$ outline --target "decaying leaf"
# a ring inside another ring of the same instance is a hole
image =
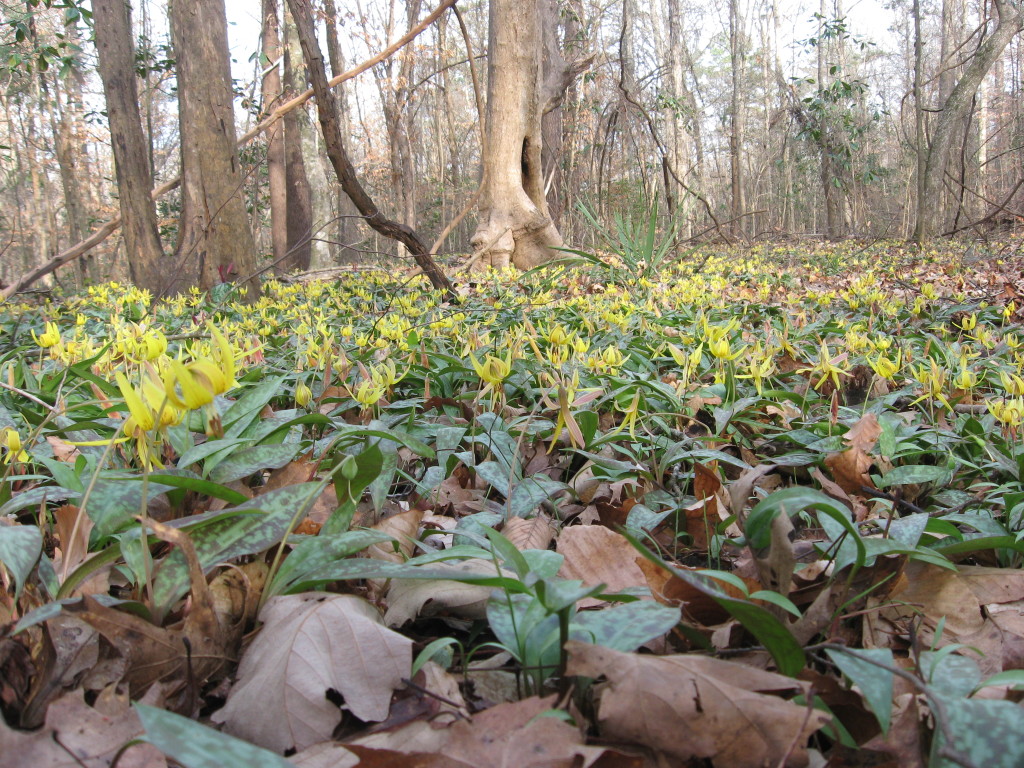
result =
[[[954,571],[919,562],[911,562],[888,596],[869,599],[864,626],[864,647],[890,647],[909,640],[910,622],[914,621],[914,630],[919,642],[927,646],[933,644],[939,621],[943,621],[943,630],[938,645],[963,644],[961,651],[975,659],[985,675],[1022,667],[1024,659],[1024,571],[963,565]],[[979,657],[972,649],[980,650],[984,655]]]
[[[108,768],[123,745],[140,736],[144,730],[126,696],[113,703],[108,699],[102,710],[87,705],[80,689],[68,693],[50,704],[43,728],[30,732],[16,731],[8,727],[0,716],[0,765],[31,768]],[[131,746],[118,758],[118,768],[166,768],[168,762],[154,746],[144,743]],[[142,699],[144,703],[156,703],[160,692],[153,688],[152,694]]]
[[[531,518],[513,517],[506,521],[502,529],[503,534],[518,550],[533,549],[547,549],[554,536],[554,528],[549,518],[544,515],[537,515]]]
[[[637,564],[637,551],[623,535],[602,526],[569,526],[560,533],[557,543],[557,551],[565,557],[558,575],[563,578],[583,581],[586,587],[604,583],[609,593],[647,584],[644,573]],[[587,598],[579,603],[580,607],[591,607],[605,602],[594,598]]]
[[[395,543],[389,542],[373,545],[367,548],[366,555],[371,558],[396,562],[403,562],[413,554],[415,540],[424,514],[422,510],[414,509],[385,518],[371,529],[381,531],[393,537],[397,543],[397,552]]]
[[[535,697],[516,702],[498,705],[475,715],[471,721],[461,720],[454,723],[448,730],[449,741],[442,751],[444,755],[472,766],[499,766],[511,768],[566,768],[591,766],[601,755],[604,749],[584,746],[581,735],[576,728],[557,717],[544,716],[545,712],[555,707],[555,696],[543,699]]]
[[[385,623],[389,626],[399,627],[419,616],[433,616],[445,612],[467,619],[483,619],[486,615],[486,605],[493,588],[474,584],[467,584],[456,581],[416,579],[391,579],[387,600],[388,609],[385,615]],[[497,575],[497,569],[493,562],[480,559],[468,559],[463,561],[434,563],[430,566],[431,570],[451,572],[453,576],[463,573]],[[510,572],[504,572],[509,576],[515,576]]]
[[[380,721],[387,717],[392,694],[410,674],[412,641],[384,627],[376,608],[355,596],[313,592],[270,599],[259,616],[264,626],[242,658],[237,679],[225,706],[214,715],[215,721],[225,724],[227,732],[279,753],[292,748],[301,749],[329,738],[342,717],[341,709],[327,698],[330,690],[344,697],[344,708],[365,721]]]
[[[567,645],[569,655],[568,674],[608,679],[600,694],[598,717],[603,737],[648,746],[679,762],[708,757],[717,765],[747,768],[781,764],[799,766],[807,764],[806,742],[810,735],[831,719],[822,712],[789,702],[770,693],[799,691],[803,685],[793,679],[740,664],[697,655],[651,656],[624,653],[571,640]]]
[[[852,426],[844,436],[844,440],[850,447],[843,451],[829,455],[825,460],[825,464],[831,471],[835,481],[847,494],[861,494],[863,487],[874,488],[874,484],[867,472],[875,460],[869,453],[874,447],[882,431],[874,413],[867,413]]]

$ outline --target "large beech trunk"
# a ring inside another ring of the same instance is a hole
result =
[[[182,208],[176,257],[176,275],[182,278],[184,285],[177,285],[177,290],[194,282],[204,289],[235,278],[250,281],[249,299],[255,298],[257,290],[255,247],[243,197],[243,180],[237,152],[224,0],[172,0],[169,13],[177,71],[182,168]]]
[[[135,58],[128,8],[124,0],[93,0],[94,27],[100,74],[103,85],[116,172],[119,202],[130,275],[136,285],[161,296],[168,284],[168,271],[159,237],[156,211],[151,195],[153,186],[146,141],[142,128],[136,83]]]
[[[545,17],[543,0],[491,0],[489,24],[488,95],[480,218],[472,243],[479,255],[479,266],[531,268],[556,257],[563,241],[550,216],[545,196],[542,162],[542,118],[545,110],[556,106],[568,84],[564,62],[545,80],[543,76],[543,42],[541,26]]]

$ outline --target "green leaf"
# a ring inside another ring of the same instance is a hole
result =
[[[1016,690],[1020,690],[1024,685],[1024,670],[1009,670],[993,675],[979,684],[975,690],[980,690],[981,688],[997,686],[1009,686]]]
[[[217,483],[227,483],[244,478],[266,469],[275,469],[284,466],[293,460],[300,447],[297,443],[258,445],[235,452],[220,462],[209,474],[210,479]]]
[[[833,649],[826,649],[829,658],[852,683],[858,687],[867,705],[875,715],[884,735],[890,727],[893,702],[893,672],[881,665],[893,668],[894,662],[891,649],[860,649],[850,652]]]
[[[1024,764],[1024,740],[1020,736],[1024,731],[1024,710],[1017,703],[995,700],[968,699],[946,702],[945,711],[952,738],[951,748],[971,761],[973,765],[988,768],[1018,768]],[[940,757],[940,749],[947,744],[943,728],[935,728],[930,765],[934,768],[957,768],[960,764],[948,758]]]
[[[225,436],[230,438],[239,436],[244,430],[258,415],[265,405],[276,395],[282,391],[283,385],[287,377],[283,375],[264,380],[251,387],[247,388],[239,398],[227,408],[223,415],[222,419],[225,429]]]
[[[446,580],[492,587],[512,592],[522,592],[527,589],[520,580],[503,576],[430,569],[426,567],[366,558],[351,558],[333,562],[314,572],[309,574],[303,584],[310,586],[334,581],[352,579],[387,579],[396,578],[409,579]]]
[[[190,719],[166,710],[136,703],[134,707],[145,730],[145,740],[185,768],[222,768],[226,766],[246,766],[250,768],[295,768],[291,763],[275,753],[200,724]]]
[[[552,479],[543,474],[539,474],[525,478],[517,483],[508,499],[507,508],[507,517],[528,517],[534,512],[539,504],[559,492],[570,488],[566,484]]]
[[[15,601],[19,598],[27,580],[42,552],[43,536],[39,529],[34,526],[0,524],[0,562],[13,576],[15,584]]]
[[[667,570],[713,600],[744,626],[771,654],[781,674],[794,677],[806,666],[803,648],[785,625],[763,607],[751,602],[730,597],[715,585],[714,581],[695,572],[676,569],[663,561],[649,550],[628,532],[623,532],[624,537],[649,561]]]
[[[231,510],[223,510],[234,515],[190,530],[190,535],[201,566],[205,572],[217,565],[241,556],[259,553],[276,544],[313,503],[322,489],[321,484],[312,482],[276,489]],[[158,565],[154,576],[153,599],[158,615],[190,589],[189,575],[185,558],[180,549],[175,549]],[[263,514],[238,514],[254,510]]]
[[[509,496],[511,493],[510,488],[515,482],[515,477],[510,475],[505,467],[495,461],[485,461],[477,464],[473,468],[474,472],[496,490],[504,496]]]
[[[973,659],[956,653],[957,646],[947,646],[938,651],[925,651],[920,654],[920,673],[923,678],[935,691],[945,699],[967,698],[981,682],[981,672],[977,662]]]
[[[673,629],[680,620],[680,609],[647,600],[635,602],[595,611],[585,611],[577,614],[571,624],[570,637],[623,652],[632,652],[648,641],[661,637]]]
[[[332,535],[302,538],[283,561],[277,574],[267,589],[267,598],[280,594],[302,591],[303,581],[307,576],[327,566],[331,563],[356,553],[374,544],[391,540],[390,535],[377,531],[368,530],[364,531],[349,531]]]
[[[419,670],[428,662],[440,656],[443,651],[455,645],[461,645],[455,638],[446,637],[436,639],[423,648],[414,661],[411,668],[410,677],[414,678]],[[446,654],[449,662],[441,664],[442,667],[447,668],[451,662],[451,651]]]
[[[143,476],[134,477],[98,479],[94,484],[85,503],[86,513],[95,525],[95,535],[104,537],[112,534],[134,522],[134,517],[140,514],[149,501],[167,491],[169,487],[155,482],[143,483]],[[146,494],[146,503],[143,502],[144,485]]]
[[[355,463],[355,472],[352,478],[346,477],[341,469],[336,468],[333,475],[335,490],[339,506],[323,526],[321,535],[340,533],[348,529],[356,507],[366,489],[380,474],[384,459],[380,447],[373,444],[354,457]],[[338,458],[342,463],[351,457],[343,456]]]
[[[171,469],[149,473],[150,481],[154,481],[169,487],[188,490],[204,496],[220,499],[234,505],[244,504],[248,499],[245,495],[235,490],[211,481],[203,479],[198,475],[187,470]]]
[[[904,465],[892,469],[875,484],[881,489],[898,485],[931,483],[945,480],[949,478],[952,473],[946,467],[927,465]]]
[[[195,446],[180,457],[177,463],[177,467],[181,469],[203,460],[221,451],[226,451],[234,447],[246,444],[249,441],[244,438],[233,438],[231,439],[224,439],[210,440]]]
[[[485,533],[495,551],[507,567],[511,567],[520,579],[525,579],[530,570],[529,564],[521,552],[503,535],[493,529],[487,529]]]
[[[30,507],[37,507],[43,504],[61,502],[74,498],[78,498],[80,494],[76,491],[54,486],[42,486],[22,491],[0,507],[0,517],[10,516]]]

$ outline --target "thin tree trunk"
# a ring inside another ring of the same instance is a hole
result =
[[[309,130],[308,117],[304,109],[297,109],[288,113],[283,120],[287,193],[288,200],[287,215],[288,256],[281,265],[285,271],[308,270],[312,260],[313,206],[303,149],[303,134]],[[289,100],[302,90],[306,80],[302,55],[291,14],[286,14],[286,42],[284,56],[285,88],[285,101]]]
[[[412,229],[385,217],[362,187],[344,148],[337,116],[338,111],[334,95],[329,89],[324,67],[324,59],[315,35],[311,6],[309,0],[288,0],[296,25],[308,72],[316,97],[318,113],[327,151],[342,187],[371,227],[385,236],[398,241],[406,246],[435,289],[444,291],[454,298],[451,284],[430,256],[428,247]]]
[[[920,243],[926,241],[938,234],[944,219],[944,213],[941,201],[945,174],[951,148],[959,126],[967,115],[979,86],[1009,42],[1024,27],[1024,11],[1006,0],[992,0],[999,16],[997,26],[989,36],[983,40],[943,105],[934,129],[925,167],[923,191],[918,201],[917,222],[915,237]]]
[[[285,122],[279,121],[267,131],[267,159],[268,187],[271,221],[271,237],[273,262],[278,273],[286,271],[284,264],[288,251],[289,242],[287,224],[288,196],[284,140]],[[280,24],[277,0],[263,0],[262,10],[263,18],[263,30],[262,47],[267,69],[262,82],[263,112],[268,113],[278,106],[282,96],[281,60],[283,53],[280,38]]]
[[[492,0],[490,4],[487,115],[485,145],[483,149],[484,178],[480,204],[480,219],[472,242],[480,257],[479,264],[501,268],[512,265],[525,270],[554,258],[563,242],[549,215],[544,190],[541,159],[542,141],[541,120],[546,102],[562,96],[568,81],[561,83],[561,93],[542,93],[542,43],[539,0]]]

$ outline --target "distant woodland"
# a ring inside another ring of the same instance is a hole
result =
[[[263,0],[246,78],[229,65],[228,16],[244,12],[219,0],[155,2],[29,0],[2,3],[0,35],[0,278],[8,292],[27,274],[66,286],[110,279],[129,280],[159,293],[278,273],[416,257],[421,267],[474,254],[477,264],[531,266],[554,256],[562,246],[593,247],[599,227],[653,216],[681,241],[704,238],[736,243],[793,236],[931,239],[951,235],[986,236],[1019,223],[1024,207],[1023,8],[1011,0],[896,0],[850,15],[841,0],[786,3],[769,0],[615,0],[503,0],[424,3],[419,0]],[[376,56],[378,61],[355,76],[338,78]]]

